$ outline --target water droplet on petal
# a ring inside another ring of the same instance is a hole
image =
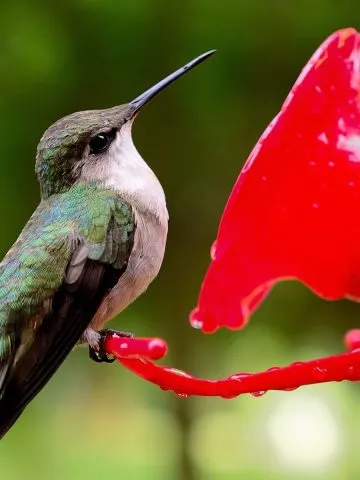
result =
[[[203,327],[203,321],[198,318],[197,316],[199,312],[199,309],[194,309],[190,316],[190,322],[191,326],[195,329],[202,329]]]
[[[331,169],[332,168],[335,166],[335,162],[333,161],[328,161],[328,165]]]
[[[199,320],[193,319],[195,320],[191,320],[191,325],[194,329],[198,329],[198,330],[202,329],[203,325],[203,322]]]
[[[318,138],[322,143],[326,144],[330,143],[329,142],[328,138],[325,132],[322,132],[318,137]]]
[[[278,371],[282,369],[279,367],[273,367],[271,368],[270,368],[266,371],[269,372]]]
[[[215,240],[212,245],[210,250],[210,254],[211,258],[213,261],[216,260],[216,255],[217,241]]]
[[[255,392],[250,392],[251,395],[255,397],[260,397],[264,395],[264,394],[268,392],[264,391],[257,391]]]
[[[346,126],[345,122],[343,118],[339,118],[338,123],[338,129],[342,131],[343,132],[347,131],[346,130]]]

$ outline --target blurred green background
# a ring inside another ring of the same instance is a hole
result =
[[[348,328],[359,326],[360,306],[351,302],[323,302],[298,283],[278,285],[243,332],[221,331],[209,337],[189,327],[188,312],[195,305],[199,287],[209,261],[209,252],[224,204],[243,163],[264,128],[275,115],[306,60],[332,31],[347,26],[360,27],[360,4],[355,1],[321,0],[285,1],[184,0],[180,2],[137,0],[68,0],[57,2],[28,0],[2,1],[0,20],[0,119],[1,145],[0,182],[1,254],[5,254],[39,201],[38,188],[33,172],[36,145],[44,129],[59,117],[77,110],[108,107],[129,101],[153,83],[202,52],[217,47],[217,55],[165,91],[140,113],[134,131],[136,146],[164,184],[171,218],[167,252],[161,274],[146,293],[111,325],[140,335],[161,336],[171,345],[167,363],[203,376],[216,377],[240,371],[253,371],[340,351],[342,336]],[[313,386],[289,393],[271,392],[259,399],[247,396],[231,400],[195,398],[181,399],[133,376],[118,365],[98,365],[88,360],[86,349],[74,352],[5,438],[0,445],[0,480],[127,479],[186,480],[355,479],[360,477],[360,390],[355,384]]]

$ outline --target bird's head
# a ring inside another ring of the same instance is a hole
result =
[[[66,191],[75,183],[79,181],[96,181],[103,182],[104,186],[110,186],[129,196],[134,195],[148,184],[148,188],[156,187],[158,182],[154,174],[140,156],[133,144],[131,134],[132,123],[138,111],[152,98],[178,78],[214,53],[210,51],[198,57],[173,73],[146,91],[130,103],[103,110],[84,111],[71,114],[57,121],[46,130],[37,148],[36,173],[40,182],[42,198],[45,198],[53,194]]]

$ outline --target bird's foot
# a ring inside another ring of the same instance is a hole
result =
[[[111,363],[115,361],[115,357],[107,353],[105,349],[105,341],[108,335],[116,335],[120,337],[132,338],[134,334],[127,332],[122,332],[110,329],[104,329],[98,332],[100,337],[96,348],[90,345],[89,346],[89,358],[98,363],[104,362],[107,363]]]

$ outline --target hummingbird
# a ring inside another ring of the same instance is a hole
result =
[[[158,179],[138,152],[132,140],[132,124],[139,110],[163,89],[213,54],[213,49],[196,58],[144,92],[129,103],[108,109],[77,112],[58,120],[45,131],[37,147],[35,170],[40,186],[41,201],[16,241],[0,264],[0,439],[8,431],[29,403],[50,379],[76,345],[88,343],[90,356],[93,360],[109,362],[113,360],[104,350],[104,338],[109,331],[102,326],[119,313],[144,292],[160,270],[164,254],[168,228],[168,214],[164,191]]]

